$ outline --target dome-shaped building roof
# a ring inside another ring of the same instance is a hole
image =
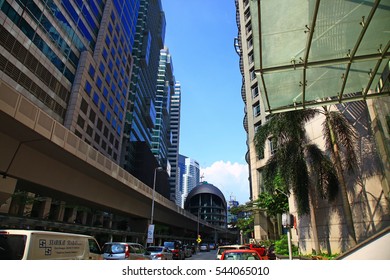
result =
[[[206,182],[202,182],[202,183],[191,190],[186,199],[184,205],[184,209],[195,215],[198,215],[199,218],[208,222],[216,226],[222,227],[226,227],[227,223],[227,203],[225,198],[222,192],[215,186]]]
[[[216,196],[220,198],[223,203],[225,207],[227,207],[227,203],[225,198],[222,192],[215,186],[214,185],[207,182],[201,182],[201,184],[192,189],[187,196],[187,197],[184,204],[184,208],[186,208],[193,197],[199,194],[203,194],[203,193],[207,194],[211,194]]]

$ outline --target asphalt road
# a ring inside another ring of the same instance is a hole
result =
[[[216,256],[217,250],[210,250],[210,252],[199,252],[191,257],[186,259],[187,260],[216,260]]]

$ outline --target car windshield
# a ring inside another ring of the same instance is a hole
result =
[[[231,246],[233,247],[219,247],[218,252],[218,254],[222,254],[224,251],[228,250],[243,249],[247,249],[247,247],[235,247]]]
[[[24,252],[26,240],[27,237],[23,235],[16,235],[0,234],[0,260],[18,260],[22,259]]]
[[[105,244],[103,247],[103,253],[108,253],[113,254],[124,253],[125,251],[125,245],[123,244]]]
[[[169,248],[172,249],[178,249],[179,247],[180,246],[176,243],[175,245],[175,242],[164,242],[164,246]]]
[[[152,252],[161,252],[162,250],[162,248],[158,247],[149,247],[148,246],[147,251]]]
[[[243,252],[230,252],[226,254],[225,255],[225,260],[260,260],[259,256],[255,253]]]

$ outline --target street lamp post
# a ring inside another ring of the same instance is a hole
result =
[[[292,221],[290,221],[290,218],[291,216],[289,212],[286,213],[282,215],[285,216],[285,225],[283,225],[287,230],[288,249],[289,253],[289,259],[292,260],[292,252],[291,235],[291,229],[290,229]],[[289,198],[289,194],[287,194],[284,192],[276,188],[274,189],[287,197],[288,200]]]
[[[154,213],[155,195],[156,181],[157,171],[163,171],[163,168],[161,167],[156,167],[154,171],[153,185],[152,198],[151,213],[150,224],[148,228],[148,240],[150,237],[153,241],[154,232],[153,223],[154,221]],[[149,233],[150,230],[152,230],[153,232]],[[148,243],[152,243],[154,242],[150,242]],[[152,229],[149,228],[152,227]]]
[[[162,167],[158,167],[156,168],[155,168],[154,172],[153,187],[152,198],[151,215],[151,219],[150,224],[153,224],[154,216],[154,212],[155,196],[156,180],[157,171],[162,171],[163,169]]]

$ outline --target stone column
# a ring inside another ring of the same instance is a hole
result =
[[[40,208],[39,218],[46,219],[48,219],[50,213],[51,207],[52,199],[48,197],[47,197],[42,201],[41,210]]]
[[[0,213],[8,213],[11,204],[12,198],[13,193],[14,193],[17,181],[16,179],[9,177],[0,177]]]

